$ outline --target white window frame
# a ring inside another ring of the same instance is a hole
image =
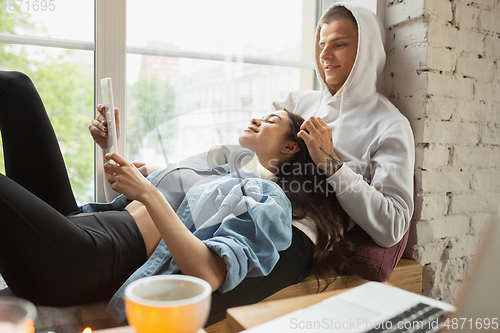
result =
[[[101,77],[112,77],[115,105],[120,106],[122,118],[120,126],[121,136],[119,143],[120,147],[126,147],[126,100],[125,96],[126,78],[126,54],[146,55],[230,62],[241,62],[251,64],[289,67],[301,69],[301,76],[300,89],[307,90],[313,89],[314,81],[314,73],[310,70],[315,68],[313,62],[306,59],[313,59],[313,48],[317,18],[315,14],[319,1],[315,1],[315,6],[311,6],[311,0],[303,0],[304,19],[302,26],[302,45],[301,60],[286,60],[218,53],[189,51],[174,49],[163,49],[142,46],[126,45],[126,1],[122,0],[97,1],[96,8],[97,15],[96,24],[96,85]],[[98,201],[104,201],[104,190],[99,184],[108,184],[103,181],[102,157],[99,152],[96,156],[96,197]],[[119,79],[120,88],[116,88],[115,84]],[[107,40],[113,40],[112,44],[108,46]],[[107,15],[108,11],[113,12],[112,16]],[[100,89],[96,89],[99,99]],[[107,68],[105,73],[102,67]]]
[[[115,0],[95,1],[95,93],[96,101],[101,101],[100,79],[110,77],[112,82],[114,105],[120,108],[120,131],[121,135],[118,143],[120,147],[126,147],[126,46],[126,0]],[[96,147],[95,152],[95,199],[99,202],[106,202],[106,197],[104,188],[107,187],[107,192],[112,193],[109,183],[105,180],[105,176],[103,166],[103,155],[101,149]]]

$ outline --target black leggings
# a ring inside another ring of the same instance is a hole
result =
[[[0,71],[0,129],[3,143],[6,175],[0,174],[0,273],[14,294],[42,305],[54,305],[63,306],[79,304],[109,298],[134,270],[143,264],[147,257],[144,242],[137,226],[127,211],[105,212],[90,214],[80,214],[72,192],[65,166],[56,137],[39,95],[30,79],[22,73]]]

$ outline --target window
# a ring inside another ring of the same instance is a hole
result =
[[[0,11],[0,51],[5,59],[0,65],[0,69],[21,71],[30,75],[38,88],[56,130],[78,202],[82,203],[93,199],[93,143],[86,129],[93,116],[95,101],[100,101],[100,89],[95,89],[100,78],[112,77],[115,103],[123,112],[121,146],[126,147],[127,158],[159,164],[165,164],[206,149],[216,143],[237,143],[237,138],[252,117],[262,117],[269,109],[273,100],[283,100],[288,92],[299,89],[312,89],[314,80],[313,49],[317,2],[308,0],[254,0],[251,5],[246,1],[236,0],[193,1],[159,0],[154,1],[120,0],[63,2],[58,0],[6,1],[1,4],[14,5]],[[102,157],[97,153],[96,191],[99,202],[103,197]]]
[[[272,101],[285,99],[288,92],[302,88],[312,89],[314,78],[311,50],[315,26],[315,5],[313,1],[293,0],[254,0],[250,6],[247,1],[219,0],[210,1],[198,0],[183,2],[172,0],[149,1],[146,6],[141,0],[127,0],[127,153],[130,158],[158,164],[176,161],[196,153],[208,150],[214,144],[237,144],[237,138],[247,126],[252,117],[262,117],[270,108]],[[303,29],[307,30],[308,38],[303,39]],[[311,49],[303,52],[306,42],[311,42],[307,47]]]
[[[85,130],[93,116],[94,94],[94,0],[81,0],[77,2],[47,1],[4,1],[0,3],[5,8],[0,8],[0,69],[21,71],[29,75],[39,91],[56,132],[66,163],[72,187],[79,204],[94,199],[93,172],[94,168],[93,157],[93,141]],[[4,174],[3,153],[0,144],[0,169]]]

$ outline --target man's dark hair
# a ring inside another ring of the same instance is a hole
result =
[[[358,30],[358,27],[357,22],[354,16],[350,10],[343,6],[337,6],[329,10],[327,14],[322,18],[319,25],[320,27],[324,25],[324,24],[328,24],[334,21],[345,19],[350,19],[353,23],[355,29]]]

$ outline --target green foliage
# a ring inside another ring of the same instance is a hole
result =
[[[79,203],[87,202],[86,192],[93,189],[93,177],[94,155],[93,142],[87,130],[89,124],[93,117],[94,92],[93,69],[86,68],[80,64],[71,62],[72,51],[65,51],[62,56],[57,57],[47,54],[43,48],[39,49],[36,58],[41,60],[34,60],[28,57],[25,47],[0,44],[1,70],[13,70],[25,73],[32,79],[42,99],[53,126],[61,148],[69,174],[71,185]],[[11,13],[0,10],[0,32],[12,33],[18,27],[28,29],[33,26],[29,23],[29,16],[25,14],[15,11]],[[4,166],[3,153],[0,148],[0,171],[4,174]]]
[[[175,100],[175,94],[173,89],[167,80],[154,76],[142,77],[133,85],[128,87],[127,92],[127,152],[137,152],[142,146],[142,141],[145,136],[159,126],[172,119]]]
[[[71,61],[73,51],[65,51],[59,56],[54,56],[47,53],[44,48],[39,48],[35,58],[31,47],[28,55],[27,48],[17,45],[0,44],[0,70],[13,70],[25,73],[32,79],[43,101],[61,147],[73,190],[79,203],[87,202],[86,192],[93,188],[94,146],[87,129],[94,115],[94,87],[93,69]],[[142,146],[143,138],[158,126],[171,119],[175,100],[174,91],[167,81],[154,76],[141,78],[137,83],[128,87],[127,108],[127,132],[128,152],[137,152]],[[19,29],[26,31],[40,29],[30,22],[29,13],[20,11],[6,12],[0,9],[0,33],[14,33]],[[0,145],[0,172],[4,173],[3,152]]]
[[[17,11],[8,12],[3,9],[0,9],[0,32],[5,33],[14,33],[16,28],[21,28],[25,30],[34,30],[34,25],[29,21],[30,17],[29,12],[17,10]]]

